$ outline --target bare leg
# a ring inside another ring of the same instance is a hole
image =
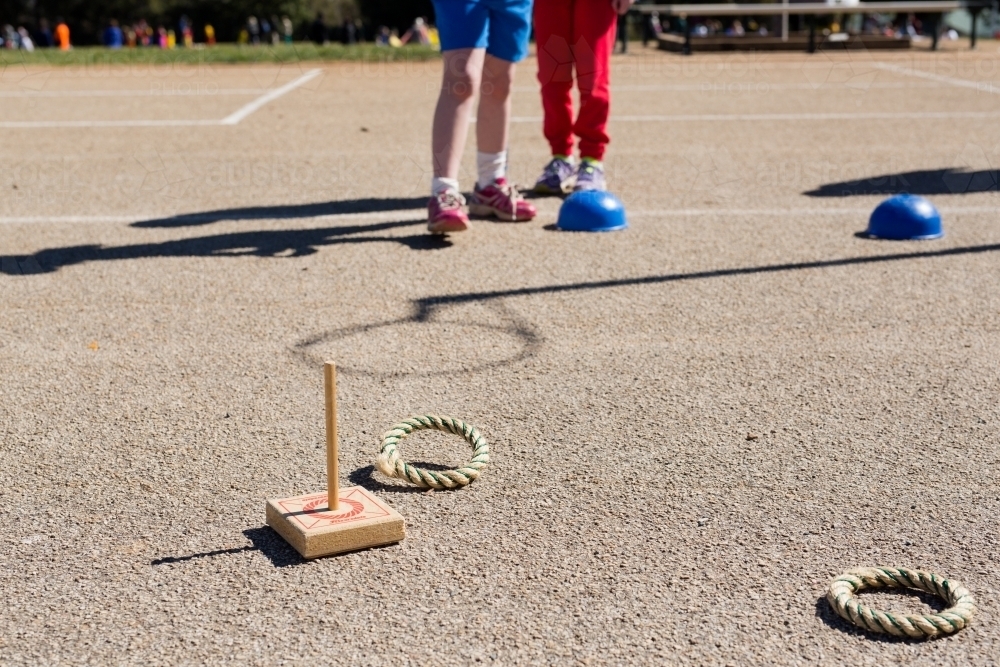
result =
[[[432,135],[432,148],[434,176],[439,177],[457,179],[467,136],[470,116],[475,94],[479,88],[482,75],[485,49],[452,49],[443,53],[444,72],[441,89],[434,117]]]
[[[482,82],[477,119],[477,144],[479,152],[488,153],[498,153],[506,150],[508,142],[509,124],[511,112],[511,92],[516,64],[486,54],[482,70]]]

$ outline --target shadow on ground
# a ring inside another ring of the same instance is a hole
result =
[[[436,250],[450,247],[452,243],[446,236],[423,233],[403,236],[352,236],[359,234],[424,225],[422,220],[396,221],[301,230],[285,230],[241,232],[154,243],[114,246],[89,245],[47,249],[26,257],[6,258],[0,265],[0,272],[15,275],[26,275],[51,272],[68,265],[97,261],[166,257],[222,257],[245,256],[272,257],[300,257],[314,254],[321,245],[397,242],[414,250]]]
[[[213,558],[253,551],[257,551],[263,554],[275,568],[281,568],[305,564],[311,561],[304,558],[277,533],[267,525],[256,528],[247,529],[242,532],[253,545],[241,547],[174,556],[161,557],[150,562],[153,566],[182,563],[207,558]],[[346,552],[342,554],[335,554],[326,558],[335,558],[346,555],[352,552]],[[387,545],[367,548],[384,548],[395,545]],[[386,488],[391,491],[391,486]]]
[[[131,226],[141,228],[150,228],[200,226],[222,221],[233,221],[275,219],[294,219],[334,215],[423,209],[427,203],[427,196],[407,198],[369,198],[293,205],[261,206],[223,209],[172,216],[135,222]]]
[[[214,558],[252,551],[259,551],[268,558],[275,567],[285,567],[302,564],[309,561],[303,558],[274,531],[270,527],[264,526],[257,528],[247,529],[242,532],[252,544],[248,546],[173,556],[162,557],[151,561],[151,565],[155,566],[180,563],[207,558]]]
[[[372,464],[351,472],[348,478],[351,483],[373,492],[408,493],[428,493],[434,490],[415,486],[407,482],[400,480],[398,484],[385,484],[374,477],[375,468]],[[410,465],[429,470],[441,471],[452,469],[448,466],[419,461],[410,463]],[[452,491],[460,490],[466,487],[460,487]]]
[[[262,526],[258,528],[248,528],[242,532],[254,545],[232,549],[219,549],[215,551],[209,551],[181,556],[168,556],[151,561],[149,565],[169,565],[173,563],[184,563],[189,561],[241,553],[248,551],[258,551],[265,555],[274,567],[290,567],[296,565],[304,565],[312,560],[304,558],[279,535],[268,526]],[[386,549],[396,544],[385,544],[372,547],[366,547],[361,551],[370,551],[374,549]],[[347,551],[329,556],[323,556],[324,560],[328,558],[339,558],[354,552]]]
[[[244,546],[235,548],[215,550],[206,552],[201,552],[178,556],[169,556],[160,558],[153,560],[150,564],[155,566],[159,565],[179,563],[206,558],[211,558],[258,550],[253,546]]]
[[[208,551],[180,556],[168,556],[151,561],[149,565],[169,565],[175,563],[183,563],[204,558],[213,558],[251,551],[259,551],[269,560],[274,567],[291,567],[295,565],[304,565],[312,560],[304,558],[294,549],[284,539],[268,526],[262,526],[258,528],[248,528],[242,532],[252,542],[254,546],[237,547],[233,549],[219,549],[215,551]],[[395,544],[386,544],[373,547],[365,547],[362,551],[369,551],[373,549],[384,549],[395,546]],[[334,554],[322,558],[339,558],[354,552],[346,551],[344,553]]]
[[[922,170],[883,175],[851,181],[836,182],[822,185],[803,194],[814,197],[844,197],[866,195],[889,195],[903,193],[919,195],[937,195],[960,194],[998,191],[998,170],[969,171],[954,168]]]
[[[981,245],[846,258],[742,267],[685,273],[666,274],[624,279],[596,281],[482,292],[428,297],[414,301],[415,310],[409,321],[428,321],[436,307],[444,305],[487,301],[504,298],[540,294],[570,292],[609,288],[657,284],[693,280],[838,267],[917,259],[969,255],[1000,251],[1000,244]]]
[[[520,339],[521,349],[509,358],[488,363],[468,366],[461,370],[466,373],[477,372],[488,368],[511,364],[534,355],[543,343],[542,337],[532,325],[516,317],[501,301],[506,298],[542,294],[573,292],[610,288],[660,284],[684,281],[880,263],[885,262],[976,254],[1000,251],[1000,243],[942,249],[905,252],[859,257],[720,269],[708,271],[659,275],[615,280],[596,281],[427,297],[413,301],[411,315],[376,323],[336,329],[317,334],[295,345],[291,353],[311,368],[321,365],[324,359],[323,346],[327,343],[354,335],[371,332],[384,327],[392,327],[412,323],[427,323],[439,316],[447,306],[474,303],[491,304],[502,311],[501,316],[508,324],[504,326],[476,323],[471,324],[507,333]],[[340,369],[343,373],[389,377],[395,373],[383,373],[377,368],[355,368],[345,366]],[[428,377],[453,374],[453,369],[401,373],[408,376]]]
[[[531,323],[519,317],[501,302],[494,302],[488,306],[497,312],[504,324],[493,324],[471,320],[450,322],[467,327],[484,329],[495,334],[506,334],[519,341],[519,349],[513,354],[502,359],[488,362],[463,364],[462,373],[475,373],[491,368],[510,365],[535,355],[543,343],[542,337]],[[325,344],[359,334],[368,334],[384,328],[390,328],[412,323],[427,323],[442,312],[431,308],[422,309],[418,307],[417,314],[370,324],[339,328],[317,334],[295,345],[291,353],[311,368],[322,364],[327,357],[324,348]],[[349,364],[339,364],[338,372],[350,375],[355,374],[365,376],[392,377],[398,374],[421,377],[449,376],[456,372],[454,368],[398,373],[384,371],[378,368],[367,368],[353,367]]]

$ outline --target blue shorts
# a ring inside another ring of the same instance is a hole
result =
[[[442,51],[469,48],[485,48],[487,53],[497,58],[511,62],[519,62],[527,56],[531,24],[532,0],[433,0]]]

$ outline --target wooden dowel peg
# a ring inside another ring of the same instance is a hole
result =
[[[314,558],[394,543],[405,539],[404,517],[361,486],[338,489],[338,450],[335,364],[327,361],[324,365],[326,439],[328,487],[326,495],[321,492],[292,497],[268,499],[266,505],[266,522],[305,558]]]
[[[328,361],[324,364],[326,442],[327,469],[328,481],[328,509],[334,511],[339,509],[338,484],[338,464],[336,386],[336,372],[334,362]]]

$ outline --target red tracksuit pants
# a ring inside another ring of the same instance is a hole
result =
[[[538,72],[544,111],[544,133],[554,155],[573,155],[574,134],[579,138],[580,156],[602,161],[609,139],[606,130],[610,106],[609,77],[610,59],[615,43],[617,16],[609,0],[534,0],[534,26],[538,58]],[[580,109],[575,124],[573,118],[572,88],[574,77],[574,69],[580,96]]]

